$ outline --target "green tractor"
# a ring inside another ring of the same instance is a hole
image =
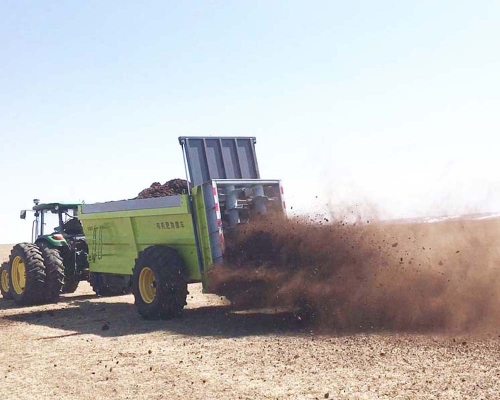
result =
[[[8,263],[4,263],[0,272],[0,281],[3,297],[7,299],[12,299],[18,304],[27,305],[51,302],[57,301],[61,293],[73,293],[77,288],[79,281],[89,279],[89,271],[87,257],[88,250],[81,223],[77,217],[77,211],[79,204],[57,203],[40,204],[39,200],[35,198],[33,210],[34,218],[32,226],[32,238],[31,243],[19,243],[13,247]],[[51,222],[58,225],[47,233],[46,226]],[[22,210],[20,214],[21,219],[26,219],[27,210]]]
[[[34,218],[32,228],[32,243],[19,243],[13,247],[8,263],[3,263],[0,268],[0,289],[4,298],[13,300],[20,305],[26,305],[56,302],[61,293],[71,293],[75,292],[80,281],[89,281],[97,295],[114,295],[123,293],[128,290],[129,282],[121,278],[115,281],[112,276],[89,272],[88,247],[80,220],[77,215],[79,203],[49,203],[41,204],[39,200],[35,198],[33,210]],[[27,210],[22,210],[20,214],[21,219],[26,219]],[[57,225],[52,230],[47,231],[46,226],[53,223]]]
[[[36,200],[33,209],[35,217],[32,230],[32,242],[40,248],[46,269],[45,288],[45,299],[50,302],[56,300],[60,293],[73,293],[77,288],[80,281],[89,279],[89,268],[87,258],[88,248],[86,243],[82,225],[77,216],[78,204],[74,203],[51,203],[41,204]],[[47,234],[45,228],[49,221],[54,222],[54,217],[57,225]],[[24,209],[21,213],[21,218],[25,218],[26,212]]]

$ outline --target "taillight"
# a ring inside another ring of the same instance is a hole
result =
[[[64,238],[62,234],[53,234],[52,237],[53,239],[58,240],[63,240]]]
[[[287,212],[286,211],[286,205],[284,195],[284,191],[283,186],[280,185],[280,189],[282,205],[283,211]]]
[[[216,213],[217,223],[219,235],[219,244],[222,252],[224,252],[224,237],[222,227],[221,213],[219,205],[219,197],[217,191],[216,183],[214,181],[212,184],[212,191],[215,205],[214,205]]]

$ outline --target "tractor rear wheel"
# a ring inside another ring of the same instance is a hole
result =
[[[45,243],[40,245],[46,271],[45,286],[45,300],[48,302],[56,302],[58,299],[64,283],[64,268],[63,259],[58,249],[50,247]]]
[[[146,319],[168,319],[179,316],[186,303],[188,273],[180,256],[176,250],[167,246],[159,245],[155,245],[150,247],[139,253],[133,270],[132,281],[132,290],[135,297],[135,303],[141,316]]]
[[[9,300],[13,299],[10,289],[9,280],[10,268],[9,263],[5,262],[1,264],[0,269],[0,291],[4,299]]]
[[[21,243],[14,246],[11,252],[9,262],[10,266],[9,281],[10,292],[15,302],[20,305],[29,305],[42,303],[44,300],[44,290],[46,273],[43,261],[43,257],[40,249],[37,245],[29,243]]]

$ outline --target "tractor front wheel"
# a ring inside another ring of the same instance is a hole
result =
[[[14,246],[11,252],[9,263],[10,266],[9,281],[10,292],[15,302],[20,305],[30,305],[44,302],[45,270],[42,253],[40,249],[37,245],[29,243],[21,243]]]
[[[0,291],[4,299],[9,300],[13,298],[11,293],[10,292],[9,278],[10,272],[10,268],[9,263],[5,262],[1,264],[0,269]]]
[[[150,247],[139,253],[133,270],[132,281],[132,290],[135,297],[135,303],[141,316],[146,319],[168,319],[179,316],[186,303],[188,273],[181,258],[176,250],[167,246],[159,245],[155,245]]]

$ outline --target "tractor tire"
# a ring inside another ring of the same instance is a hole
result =
[[[65,279],[64,283],[62,287],[61,293],[66,294],[74,293],[76,290],[79,284],[79,280],[75,280],[73,277],[65,278]]]
[[[4,299],[9,300],[13,299],[12,295],[10,291],[9,277],[10,273],[10,268],[9,263],[5,262],[1,264],[0,269],[0,291]]]
[[[134,266],[132,278],[132,290],[135,297],[135,304],[140,315],[145,319],[168,319],[176,317],[180,315],[186,303],[188,273],[180,256],[176,250],[167,246],[161,245],[154,245],[140,252]]]
[[[105,273],[92,273],[90,278],[90,282],[91,286],[95,293],[99,296],[116,296],[126,294],[126,288],[120,286],[116,286],[109,283]]]
[[[46,276],[42,253],[40,249],[37,245],[29,243],[21,243],[14,246],[11,252],[9,263],[10,268],[9,281],[10,292],[15,302],[19,305],[30,305],[39,304],[44,302],[45,280]]]
[[[57,302],[62,291],[64,283],[64,268],[63,259],[58,249],[50,247],[45,243],[39,245],[42,253],[46,272],[45,285],[45,301],[50,303]]]

